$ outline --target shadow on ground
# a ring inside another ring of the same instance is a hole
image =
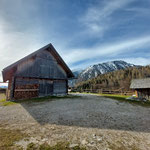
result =
[[[90,95],[82,95],[81,99],[80,97],[76,98],[63,99],[48,101],[37,102],[21,103],[22,107],[40,124],[43,125],[48,124],[52,124],[70,126],[75,126],[91,128],[108,129],[121,130],[141,132],[150,132],[150,108],[147,108],[139,106],[135,106],[125,102],[120,102],[110,99],[98,96]]]

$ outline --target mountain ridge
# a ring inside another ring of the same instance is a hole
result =
[[[89,79],[97,77],[99,75],[104,74],[110,72],[112,72],[118,70],[125,69],[131,67],[136,67],[136,65],[128,63],[124,61],[120,60],[116,60],[114,61],[110,61],[102,63],[92,65],[88,67],[78,74],[78,77],[77,82],[80,82],[85,81]]]

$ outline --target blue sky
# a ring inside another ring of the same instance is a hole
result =
[[[71,69],[84,68],[90,65],[113,60],[124,60],[131,63],[142,65],[150,64],[150,0],[0,0],[0,70],[1,70],[8,65],[43,46],[51,42]]]

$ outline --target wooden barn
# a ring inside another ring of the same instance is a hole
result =
[[[146,78],[144,79],[136,79],[132,80],[130,87],[130,88],[135,90],[136,94],[137,97],[142,98],[150,99],[150,78]]]
[[[74,77],[74,75],[60,56],[55,49],[52,44],[49,44],[44,47],[38,50],[18,61],[3,69],[2,73],[4,82],[8,81],[7,99],[22,99],[35,97],[39,97],[51,95],[63,95],[67,94],[68,90],[68,79]]]

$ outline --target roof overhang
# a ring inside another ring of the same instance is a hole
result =
[[[150,87],[150,78],[145,78],[143,79],[135,79],[131,81],[131,83],[130,88],[133,89],[149,89]]]

